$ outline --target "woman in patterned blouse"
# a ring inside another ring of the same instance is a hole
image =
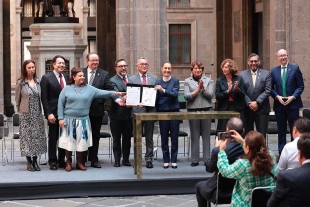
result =
[[[224,140],[226,141],[221,141],[220,146],[220,151],[218,155],[218,160],[217,165],[219,170],[223,177],[231,178],[232,179],[236,179],[236,184],[235,184],[232,196],[231,205],[232,207],[236,206],[241,207],[251,207],[251,191],[256,187],[275,186],[274,176],[276,173],[276,164],[275,157],[273,153],[269,151],[265,143],[265,139],[262,134],[256,131],[250,131],[246,136],[244,140],[235,130],[231,130],[232,138],[243,146],[245,154],[244,158],[237,160],[233,164],[229,165],[226,153],[225,154],[226,145],[229,141],[229,139]]]

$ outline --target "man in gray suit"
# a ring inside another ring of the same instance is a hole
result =
[[[255,53],[251,53],[248,58],[248,63],[249,69],[243,71],[240,75],[243,79],[244,83],[245,95],[245,108],[242,113],[243,122],[245,126],[245,134],[254,129],[254,124],[255,122],[256,130],[259,132],[265,137],[267,132],[270,108],[269,97],[271,90],[271,85],[270,72],[266,70],[259,68],[260,62],[259,56]]]
[[[151,74],[147,73],[149,66],[148,60],[144,57],[140,57],[137,61],[136,67],[139,73],[130,77],[129,76],[128,83],[150,85],[155,85],[155,83],[157,79],[157,77]],[[146,142],[146,151],[145,155],[146,165],[147,168],[153,168],[152,160],[153,158],[153,137],[154,125],[154,121],[146,121],[142,124],[144,125],[144,129]],[[135,106],[134,105],[132,109],[132,113],[154,112],[156,112],[156,108],[155,107],[151,107],[139,105]]]
[[[125,103],[121,97],[116,97],[111,101],[110,116],[110,126],[113,138],[113,151],[115,162],[113,167],[120,167],[120,160],[122,155],[123,157],[122,165],[127,166],[131,166],[129,159],[131,143],[131,139],[133,128],[132,120],[131,115],[131,107],[126,107]],[[128,66],[124,59],[119,59],[115,61],[115,66],[116,74],[110,80],[113,86],[114,91],[121,92],[126,92],[126,86],[128,82],[129,74],[127,74],[127,70]]]

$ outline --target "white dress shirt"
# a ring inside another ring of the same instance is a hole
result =
[[[278,172],[287,170],[288,169],[300,167],[299,161],[298,158],[298,154],[297,143],[299,139],[299,137],[297,137],[291,142],[286,144],[283,149],[281,154],[277,168]]]

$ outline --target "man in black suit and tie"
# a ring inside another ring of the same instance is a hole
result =
[[[216,191],[217,179],[218,171],[217,164],[219,149],[219,143],[220,143],[218,139],[216,139],[215,144],[215,148],[212,149],[211,156],[206,163],[206,171],[215,174],[209,180],[205,181],[201,181],[197,183],[195,187],[196,191],[196,196],[199,207],[203,207],[207,206],[208,201],[215,203],[216,201]],[[219,196],[218,194],[219,203],[230,203],[232,193],[235,182],[234,179],[225,178],[220,175],[219,180]],[[230,164],[234,163],[239,158],[244,155],[244,151],[240,144],[235,141],[230,141],[227,146],[225,151]],[[227,123],[226,128],[226,132],[229,132],[229,130],[233,130],[237,131],[241,136],[244,132],[243,124],[241,119],[235,117],[230,119]]]
[[[310,191],[309,189],[310,183],[310,175],[309,177],[310,169],[310,133],[302,134],[297,143],[298,151],[298,157],[301,167],[286,170],[278,173],[276,187],[273,192],[269,200],[268,199],[267,207],[289,206],[308,207],[310,204],[310,199],[309,195]]]
[[[122,164],[125,166],[131,166],[129,159],[131,143],[131,139],[133,128],[132,120],[131,115],[131,107],[126,107],[125,103],[121,97],[114,99],[111,103],[110,116],[110,126],[113,138],[113,152],[115,161],[114,166],[116,167],[120,167],[120,159],[123,154],[123,159]],[[124,59],[117,59],[115,65],[116,75],[111,78],[111,82],[114,88],[114,91],[121,92],[126,92],[126,85],[130,76],[127,72],[128,65]]]
[[[156,76],[148,73],[149,64],[147,59],[143,57],[140,57],[137,61],[136,67],[139,73],[130,77],[128,80],[128,83],[138,84],[149,85],[155,85],[157,78]],[[153,158],[153,137],[154,125],[154,121],[146,121],[142,124],[144,125],[144,129],[146,142],[146,151],[145,155],[146,165],[147,168],[153,168],[152,160]],[[133,113],[157,112],[155,107],[151,107],[139,105],[135,106],[133,106],[132,110],[132,114]]]
[[[304,89],[304,83],[302,74],[298,65],[295,65],[288,63],[288,55],[286,50],[280,49],[277,54],[277,58],[280,63],[280,65],[271,69],[271,95],[274,99],[274,109],[277,121],[278,133],[278,148],[280,155],[286,143],[286,139],[287,123],[288,121],[291,134],[291,140],[293,140],[292,134],[294,122],[299,116],[299,109],[303,107],[303,104],[301,99],[301,95]]]
[[[90,108],[90,112],[89,116],[91,124],[92,132],[93,146],[89,147],[88,152],[88,160],[91,161],[91,167],[98,168],[102,168],[98,161],[98,151],[100,136],[100,132],[102,120],[105,111],[104,107],[105,99],[98,98],[93,100]],[[88,67],[83,69],[86,83],[95,87],[99,89],[108,90],[113,90],[113,88],[109,77],[108,72],[102,69],[98,68],[99,64],[99,57],[97,53],[92,52],[92,53],[87,54],[86,58]],[[86,154],[84,154],[83,160],[86,161]]]
[[[68,75],[63,72],[65,68],[65,58],[57,54],[52,61],[52,65],[54,69],[53,72],[51,72],[42,76],[40,84],[42,93],[41,94],[41,98],[45,116],[48,121],[49,130],[48,135],[49,136],[48,143],[48,154],[49,160],[50,170],[57,170],[57,161],[60,168],[61,167],[65,167],[65,160],[64,162],[65,154],[65,150],[58,147],[58,160],[57,157],[57,144],[59,137],[59,123],[57,114],[58,106],[58,101],[59,95],[62,89],[67,85],[68,79]]]
[[[266,70],[259,68],[260,62],[259,56],[255,53],[251,53],[248,58],[248,63],[249,69],[244,71],[239,74],[243,78],[245,94],[245,106],[242,116],[246,134],[250,131],[254,130],[254,124],[255,122],[256,130],[266,137],[268,127],[268,123],[270,108],[269,97],[271,90],[271,85],[270,72]]]

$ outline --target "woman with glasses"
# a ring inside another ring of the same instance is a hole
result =
[[[191,112],[204,111],[212,111],[212,99],[214,88],[213,80],[203,74],[204,68],[202,67],[202,63],[198,61],[194,61],[191,65],[191,77],[185,79],[184,88],[184,97],[187,102],[187,111]],[[210,154],[210,141],[211,121],[209,118],[204,120],[189,120],[190,131],[191,135],[191,166],[193,167],[199,165],[199,142],[200,136],[202,137],[203,147],[203,159],[205,163]]]
[[[238,69],[237,64],[232,59],[226,59],[221,63],[221,67],[223,72],[223,76],[217,79],[216,84],[216,92],[215,92],[217,103],[218,101],[217,108],[218,111],[234,111],[241,112],[244,108],[244,96],[245,96],[243,79],[237,75]],[[219,131],[226,131],[226,126],[228,119],[219,119],[217,129]]]

